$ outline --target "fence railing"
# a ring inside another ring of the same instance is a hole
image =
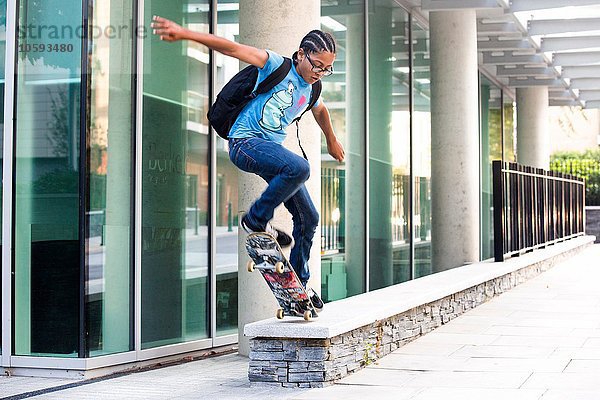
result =
[[[585,183],[582,178],[532,167],[498,161],[493,161],[494,248],[495,260],[502,261],[508,257],[520,254],[556,242],[584,234],[585,224]]]

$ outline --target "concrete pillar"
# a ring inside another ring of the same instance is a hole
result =
[[[313,1],[281,0],[246,0],[240,3],[240,39],[241,43],[272,50],[289,57],[298,49],[302,38],[311,30],[320,28],[320,3]],[[247,255],[245,251],[245,235],[241,229],[239,238],[238,281],[238,292],[239,296],[238,315],[239,337],[239,353],[247,356],[249,352],[249,340],[242,335],[245,324],[274,316],[278,306],[275,299],[259,273],[250,274],[246,270]],[[321,133],[310,112],[304,116],[300,126],[300,135],[302,144],[311,165],[311,177],[306,184],[317,210],[320,210],[321,203],[320,188],[320,153]],[[250,174],[240,173],[239,186],[239,211],[248,210],[252,202],[260,196],[267,184],[260,178]],[[313,244],[309,266],[312,274],[308,285],[320,293],[321,272],[320,267],[320,235],[318,229]],[[291,216],[282,205],[276,212],[273,222],[275,226],[286,228],[291,232]],[[295,125],[288,128],[288,138],[284,144],[288,148],[298,152]]]
[[[545,169],[549,169],[550,156],[549,129],[549,120],[548,109],[549,105],[548,94],[548,89],[545,85],[539,87],[517,88],[516,92],[517,102],[517,161],[521,164]]]
[[[434,273],[479,260],[479,135],[478,112],[478,81],[476,15],[474,10],[456,11],[438,11],[430,13],[431,49],[431,84],[432,138],[431,147],[432,169],[432,265]]]

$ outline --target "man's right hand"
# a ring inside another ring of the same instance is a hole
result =
[[[153,33],[160,36],[160,39],[166,41],[171,42],[181,40],[185,38],[186,29],[176,23],[172,21],[158,16],[154,16],[151,24],[151,28],[153,28]]]

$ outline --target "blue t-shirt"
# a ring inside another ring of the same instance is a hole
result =
[[[229,133],[229,138],[251,138],[256,137],[280,143],[284,141],[286,135],[285,128],[308,107],[312,86],[308,83],[298,74],[293,64],[287,76],[269,92],[259,95],[248,104],[241,112]],[[267,50],[269,57],[264,67],[259,69],[258,77],[256,86],[283,63],[283,57],[275,52]],[[318,100],[315,106],[319,104]]]

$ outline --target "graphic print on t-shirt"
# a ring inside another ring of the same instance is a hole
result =
[[[291,107],[293,104],[293,94],[295,90],[295,87],[292,81],[288,81],[288,88],[286,89],[275,92],[266,102],[262,111],[262,116],[259,122],[260,126],[267,130],[277,131],[282,129],[282,123],[281,121],[284,116],[284,110]]]

